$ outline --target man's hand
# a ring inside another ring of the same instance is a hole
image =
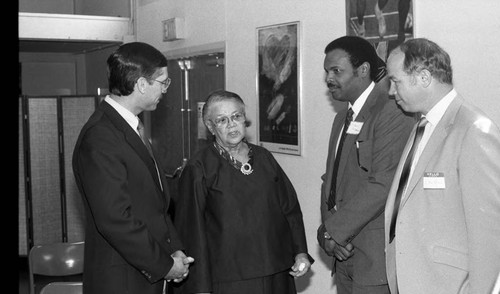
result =
[[[354,247],[351,243],[349,243],[344,247],[337,243],[336,242],[325,230],[323,236],[325,240],[324,243],[324,251],[330,256],[335,256],[338,260],[342,261],[346,260],[351,257],[354,253],[353,251]]]
[[[181,282],[183,280],[188,276],[189,272],[189,265],[195,260],[191,257],[187,257],[182,251],[178,250],[171,255],[174,261],[174,263],[172,267],[168,273],[164,278],[169,282],[172,280],[177,283]]]
[[[353,249],[354,249],[353,244],[349,243],[344,247],[339,244],[331,237],[327,231],[323,223],[317,230],[317,238],[320,245],[328,256],[335,256],[338,260],[343,261],[347,259],[354,254]]]
[[[354,253],[353,251],[354,247],[351,243],[349,243],[344,247],[337,243],[332,239],[329,243],[333,243],[333,255],[340,261],[344,261],[351,257]]]

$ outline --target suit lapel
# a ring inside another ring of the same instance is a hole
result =
[[[342,177],[346,174],[342,172],[345,168],[348,162],[349,155],[353,150],[352,146],[354,146],[356,140],[363,131],[363,127],[358,135],[351,134],[347,134],[344,143],[342,150],[342,156],[339,163],[339,169],[337,183],[337,193],[345,182],[346,181],[342,181]],[[377,88],[376,86],[371,92],[364,104],[359,113],[354,121],[360,123],[364,123],[372,114],[374,107],[377,105],[378,97],[381,97],[376,90]],[[346,114],[344,114],[343,118],[345,121]]]
[[[135,151],[143,161],[146,165],[158,188],[161,192],[161,188],[156,168],[154,161],[151,157],[146,147],[138,135],[130,126],[125,120],[112,106],[105,102],[102,102],[100,105],[103,111],[110,119],[118,130],[124,134],[124,137],[127,142]]]
[[[408,184],[405,195],[403,195],[401,206],[403,206],[409,198],[409,196],[421,179],[425,171],[433,172],[435,170],[427,170],[432,158],[435,154],[442,146],[446,137],[447,137],[449,130],[453,124],[457,113],[460,107],[463,103],[462,97],[457,96],[448,107],[439,123],[435,128],[427,144],[422,152],[413,172]]]

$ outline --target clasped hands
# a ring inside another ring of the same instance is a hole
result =
[[[165,278],[168,282],[172,281],[178,283],[184,280],[188,276],[189,272],[189,268],[190,264],[194,262],[194,258],[186,256],[182,251],[178,250],[171,255],[174,261],[174,263],[172,267],[168,273]]]
[[[324,235],[325,239],[324,246],[324,250],[329,256],[333,256],[340,261],[344,261],[351,257],[354,253],[353,251],[354,247],[351,243],[348,243],[345,247],[339,244],[325,231]]]

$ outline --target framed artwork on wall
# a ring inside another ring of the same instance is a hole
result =
[[[399,0],[395,1],[383,0],[346,0],[346,19],[347,35],[361,36],[371,42],[376,49],[379,56],[382,60],[386,61],[389,52],[407,39],[413,38],[414,32],[412,0]]]
[[[301,155],[300,124],[300,52],[299,48],[300,32],[299,21],[257,28],[257,78],[258,115],[257,138],[258,144],[273,152],[297,155]]]

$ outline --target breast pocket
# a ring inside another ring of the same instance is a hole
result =
[[[359,168],[365,172],[369,172],[371,170],[372,154],[372,140],[367,140],[369,141],[356,141],[356,145],[357,159]]]
[[[433,262],[453,267],[464,271],[468,271],[468,257],[467,253],[458,251],[454,249],[439,246],[435,246],[433,250]]]

